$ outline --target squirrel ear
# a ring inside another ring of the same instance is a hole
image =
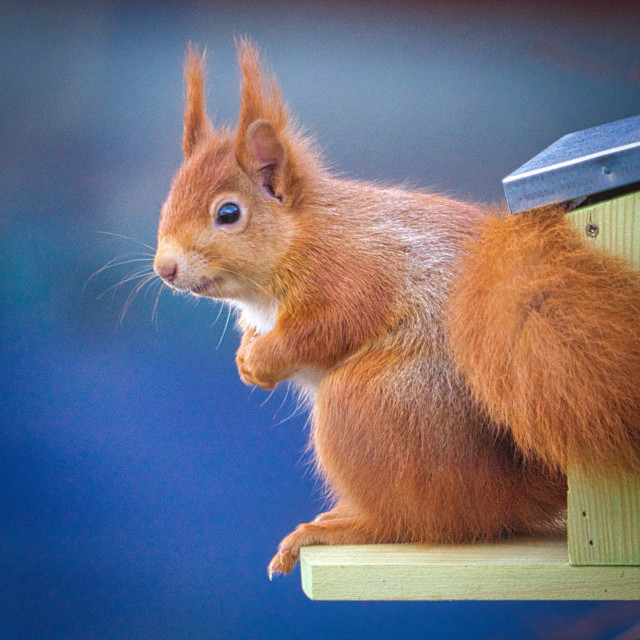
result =
[[[273,125],[267,120],[261,119],[253,122],[248,128],[246,135],[246,150],[253,168],[257,171],[262,183],[262,187],[272,196],[281,199],[281,195],[278,191],[276,183],[286,158],[284,146],[280,141]]]
[[[282,137],[287,127],[288,113],[279,91],[276,81],[262,66],[256,48],[245,38],[237,43],[238,55],[242,78],[241,87],[241,104],[236,143],[236,155],[242,167],[251,174],[257,174],[261,187],[272,196],[281,198],[282,194],[277,185],[283,178],[284,166],[288,159],[285,149],[285,142]]]
[[[185,157],[189,158],[200,143],[212,133],[213,128],[206,114],[204,92],[204,79],[205,53],[201,57],[196,49],[190,43],[184,65],[184,74],[186,87],[187,103],[185,108],[184,119],[183,149]]]
[[[236,138],[236,157],[240,165],[258,184],[268,194],[292,205],[306,192],[306,181],[300,167],[304,159],[305,143],[294,131],[287,107],[282,98],[275,78],[262,65],[257,51],[247,39],[241,39],[237,45],[241,76],[241,106]]]

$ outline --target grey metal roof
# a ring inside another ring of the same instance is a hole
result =
[[[640,181],[640,115],[565,135],[501,181],[511,213],[517,213],[535,208],[568,201],[580,200],[587,196]]]

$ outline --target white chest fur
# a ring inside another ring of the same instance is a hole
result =
[[[266,304],[262,302],[233,301],[233,305],[240,311],[242,323],[251,326],[260,336],[268,333],[275,327],[277,315],[277,302]],[[292,378],[299,388],[306,402],[313,402],[318,388],[326,371],[313,367],[303,366]]]
[[[243,323],[253,328],[260,336],[270,332],[275,326],[278,308],[276,301],[265,303],[261,301],[254,302],[236,301],[231,302],[240,312]]]

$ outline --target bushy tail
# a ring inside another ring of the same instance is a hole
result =
[[[566,471],[568,444],[578,464],[610,472],[617,470],[640,471],[640,273],[632,271],[620,261],[586,247],[564,221],[561,211],[488,218],[479,238],[473,241],[450,299],[448,331],[457,364],[477,398],[496,422],[511,430],[518,446],[527,454],[541,459],[553,468]]]

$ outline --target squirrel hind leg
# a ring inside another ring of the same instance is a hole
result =
[[[520,450],[556,469],[566,472],[568,446],[577,465],[595,467],[602,472],[640,471],[640,276],[617,260],[587,248],[558,215],[543,219],[527,213],[505,219],[492,217],[470,247],[450,297],[447,323],[450,342],[457,365],[473,392],[494,421],[509,428]]]
[[[367,544],[375,542],[374,536],[358,517],[348,515],[343,511],[338,512],[330,511],[317,517],[313,522],[301,524],[281,541],[276,554],[268,565],[268,574],[270,579],[277,575],[290,573],[299,559],[301,547],[313,545],[346,545]]]

